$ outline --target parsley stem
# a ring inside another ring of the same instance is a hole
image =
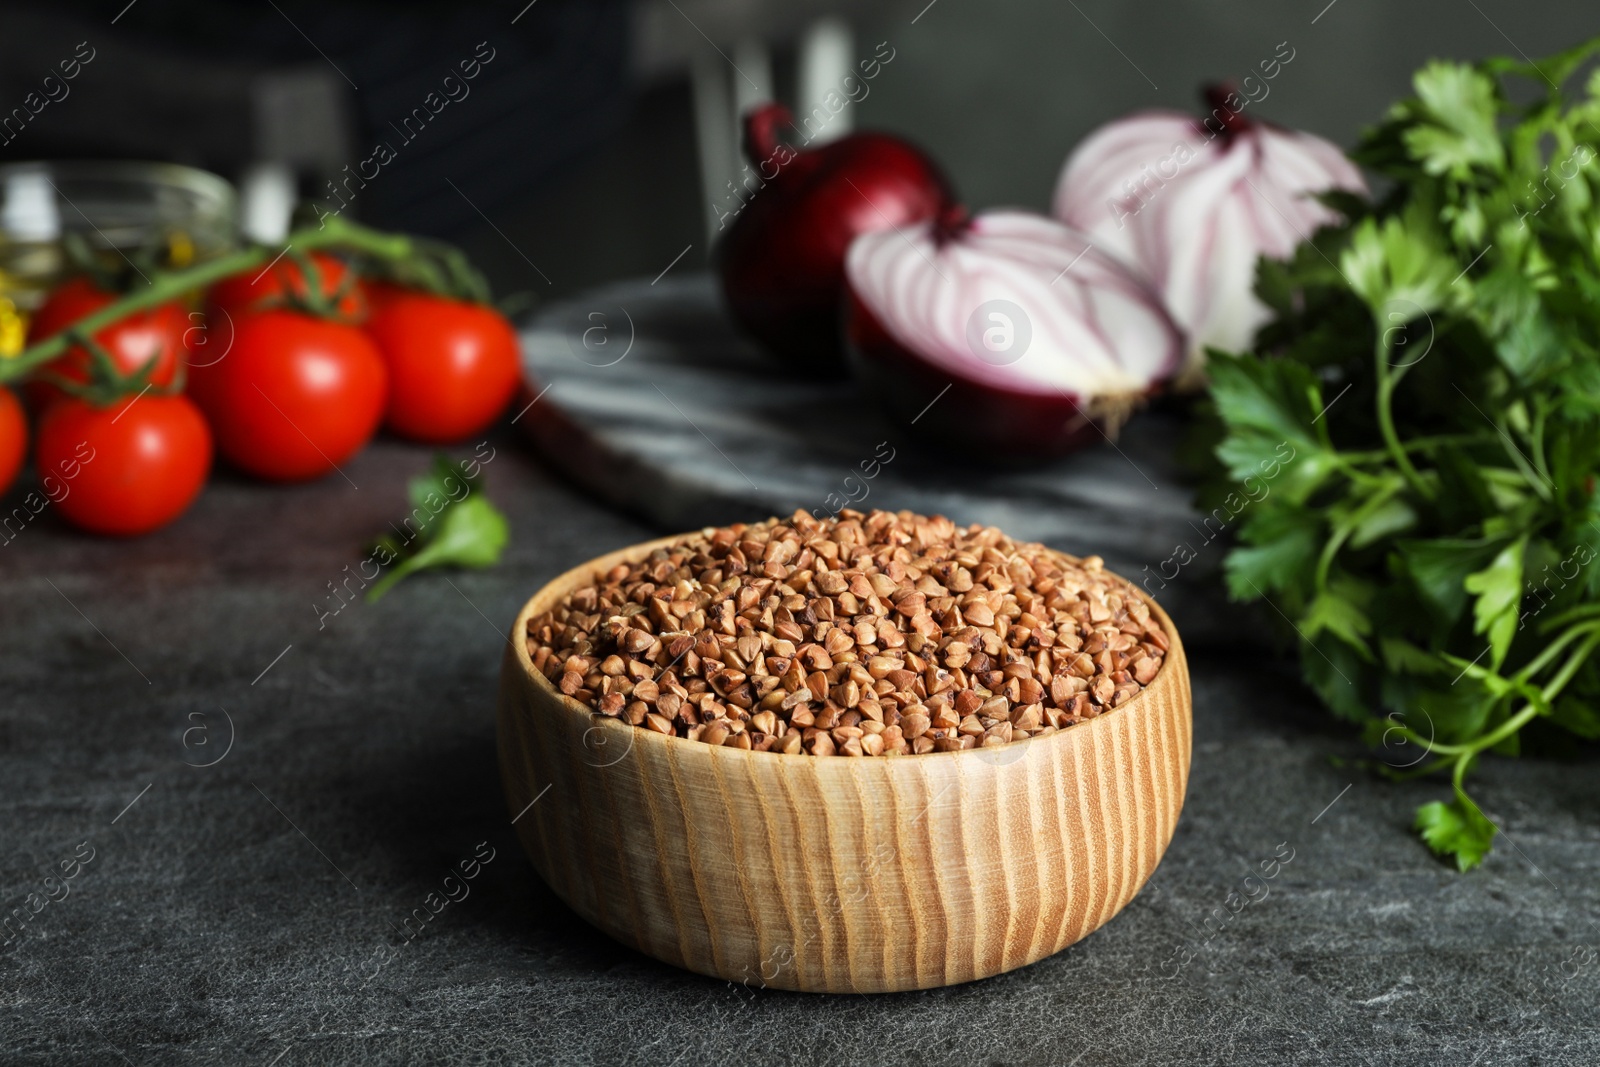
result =
[[[1436,753],[1446,756],[1452,756],[1473,751],[1471,743],[1453,744],[1444,743],[1433,739],[1425,738],[1408,727],[1397,725],[1394,729],[1398,730],[1402,736],[1425,748],[1431,753]]]
[[[1521,668],[1512,678],[1513,683],[1526,682],[1543,669],[1568,645],[1574,640],[1586,634],[1600,633],[1600,620],[1592,620],[1574,625],[1548,644],[1535,658]]]
[[[1362,487],[1373,488],[1381,486],[1386,480],[1383,475],[1371,473],[1363,470],[1350,460],[1351,453],[1337,452],[1328,452],[1328,456],[1340,472],[1353,483]],[[1387,452],[1374,454],[1387,460]]]
[[[1539,632],[1547,633],[1571,622],[1600,616],[1600,605],[1591,603],[1575,607],[1548,620],[1540,625]]]
[[[1540,691],[1543,705],[1548,706],[1570,681],[1600,642],[1600,622],[1592,622],[1574,627],[1559,638],[1541,656],[1524,668],[1511,681],[1518,684],[1548,663],[1550,659],[1575,638],[1587,634],[1588,639],[1572,652],[1560,670]],[[1447,744],[1423,738],[1407,727],[1397,726],[1401,734],[1432,752],[1466,757],[1494,746],[1518,731],[1541,712],[1540,704],[1530,703],[1490,733],[1460,744]]]
[[[1506,428],[1496,422],[1495,426],[1507,456],[1516,468],[1524,483],[1547,501],[1554,501],[1548,477],[1529,462]]]
[[[1548,467],[1544,444],[1547,408],[1543,402],[1535,401],[1535,416],[1531,432],[1532,463],[1547,487],[1553,484]]]
[[[1402,735],[1424,747],[1430,752],[1464,759],[1493,746],[1516,732],[1540,713],[1536,705],[1530,704],[1493,731],[1467,742],[1456,744],[1449,744],[1427,739],[1406,727],[1398,727]]]
[[[1318,593],[1325,591],[1332,564],[1347,539],[1371,516],[1385,506],[1401,487],[1400,483],[1392,480],[1392,475],[1385,486],[1384,479],[1378,479],[1380,487],[1359,509],[1346,520],[1338,523],[1324,546],[1319,558],[1315,579]]]
[[[1402,444],[1407,452],[1419,452],[1446,445],[1467,445],[1488,443],[1496,439],[1495,435],[1485,432],[1474,433],[1448,434],[1414,438]],[[1348,451],[1341,453],[1345,458],[1354,462],[1386,462],[1392,455],[1387,449],[1376,450]]]
[[[1514,716],[1510,717],[1496,729],[1470,743],[1466,747],[1467,751],[1464,755],[1471,755],[1494,746],[1517,732],[1540,713],[1538,706],[1530,703]]]
[[[1546,702],[1552,701],[1561,692],[1587,659],[1600,641],[1600,628],[1591,632],[1587,639],[1573,653],[1552,680],[1543,687],[1541,692]]]
[[[1458,758],[1453,755],[1442,755],[1418,767],[1386,771],[1385,776],[1395,782],[1410,781],[1428,776],[1449,765]]]
[[[1400,442],[1392,417],[1392,396],[1405,369],[1394,370],[1388,363],[1389,345],[1381,333],[1374,350],[1378,386],[1376,401],[1377,421],[1389,453],[1406,480],[1422,499],[1432,501],[1435,495],[1410,460],[1406,449]]]
[[[1479,752],[1493,747],[1519,731],[1541,713],[1541,704],[1530,703],[1491,732],[1462,744],[1447,744],[1423,738],[1407,727],[1397,726],[1401,734],[1433,753],[1457,757],[1456,782],[1458,786],[1466,761]],[[1590,624],[1569,630],[1559,641],[1565,642],[1587,631],[1588,639],[1570,655],[1558,673],[1540,691],[1543,705],[1548,706],[1584,664],[1600,641],[1600,624]]]

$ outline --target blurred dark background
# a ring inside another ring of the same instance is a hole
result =
[[[307,3],[288,0],[206,3],[195,0],[6,4],[0,70],[0,160],[119,158],[171,160],[214,170],[242,186],[253,229],[271,232],[287,191],[314,197],[364,165],[381,141],[395,153],[371,181],[349,183],[348,212],[370,224],[440,235],[463,243],[502,290],[528,289],[550,297],[623,275],[655,275],[687,247],[679,268],[705,264],[727,180],[735,176],[733,114],[768,95],[792,104],[832,86],[862,59],[892,54],[862,96],[829,125],[831,135],[862,126],[890,129],[925,144],[944,163],[969,204],[1045,207],[1065,154],[1093,126],[1134,108],[1192,106],[1201,82],[1244,75],[1288,45],[1294,57],[1273,82],[1259,114],[1347,143],[1406,87],[1411,70],[1430,57],[1541,56],[1600,30],[1593,3],[1516,0],[1231,0],[1097,0],[814,2],[810,0],[517,0],[500,3]],[[42,84],[66,60],[93,54],[69,83]]]

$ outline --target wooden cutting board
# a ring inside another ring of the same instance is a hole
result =
[[[703,274],[615,283],[543,310],[522,329],[523,368],[532,392],[543,396],[516,419],[551,465],[594,494],[671,532],[808,510],[820,516],[843,506],[912,510],[997,526],[1016,538],[1035,540],[1077,555],[1100,554],[1110,567],[1148,588],[1195,638],[1238,613],[1225,603],[1217,575],[1226,548],[1223,539],[1208,539],[1176,465],[1185,427],[1174,413],[1145,412],[1135,416],[1114,445],[1105,442],[1042,467],[997,470],[932,453],[884,416],[849,378],[816,378],[784,366],[738,334],[722,307],[712,276]],[[960,405],[959,389],[937,402]]]

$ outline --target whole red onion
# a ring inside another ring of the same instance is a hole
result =
[[[934,223],[860,236],[852,246],[845,266],[848,286],[846,334],[850,355],[859,374],[900,420],[947,444],[979,450],[986,457],[1045,458],[1114,435],[1131,411],[1180,365],[1183,337],[1156,293],[1121,262],[1092,246],[1086,236],[1041,215],[1000,210],[968,219],[953,211]]]
[[[839,366],[842,362],[839,323],[844,258],[852,240],[859,234],[905,226],[934,216],[953,199],[949,184],[926,154],[905,141],[882,133],[860,132],[809,150],[799,150],[779,140],[779,129],[792,124],[789,111],[781,105],[771,104],[752,110],[745,119],[745,150],[750,162],[744,199],[718,248],[719,269],[727,304],[738,323],[770,350],[803,366]]]
[[[1180,112],[1144,111],[1104,125],[1079,144],[1065,164],[1055,194],[1053,214],[1141,270],[1161,293],[1171,314],[1188,333],[1190,345],[1184,376],[1192,379],[1202,365],[1205,346],[1236,350],[1248,347],[1270,313],[1252,291],[1259,256],[1286,257],[1317,228],[1338,218],[1314,196],[1327,190],[1367,191],[1359,171],[1334,144],[1311,134],[1279,128],[1244,116],[1244,101],[1221,87],[1206,90],[1213,111],[1203,120]]]

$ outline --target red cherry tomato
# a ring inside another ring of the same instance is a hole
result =
[[[21,402],[11,390],[0,386],[0,496],[10,487],[22,465],[26,453],[27,441],[26,421]]]
[[[208,293],[208,301],[213,315],[223,314],[236,320],[249,313],[269,310],[284,298],[287,293],[303,300],[311,291],[305,274],[297,263],[286,256],[264,268],[254,268],[218,282]],[[350,271],[342,261],[326,253],[314,252],[310,256],[320,275],[320,292],[329,298],[342,287]],[[358,281],[353,283],[336,307],[342,317],[355,321],[366,317],[367,301],[363,285]]]
[[[61,495],[51,497],[62,515],[76,526],[100,534],[128,536],[149,532],[170,522],[188,508],[203,487],[212,460],[212,437],[199,411],[186,397],[149,394],[122,398],[107,407],[95,407],[77,398],[65,398],[52,405],[41,418],[36,441],[36,462],[40,470],[56,475]]]
[[[240,469],[266,479],[281,481],[305,480],[327,474],[354,454],[370,439],[382,416],[387,390],[387,373],[376,346],[360,329],[293,312],[269,311],[236,319],[232,344],[226,355],[210,365],[191,367],[189,391],[206,414],[215,432],[219,451]]]
[[[189,315],[179,302],[169,302],[132,315],[97,332],[94,339],[108,351],[120,374],[133,374],[152,361],[156,362],[149,381],[159,388],[173,383],[184,351],[184,337],[191,324]],[[54,335],[119,298],[119,294],[104,291],[88,278],[80,277],[68,281],[51,293],[30,322],[29,341],[30,345]],[[73,382],[88,383],[91,357],[82,346],[71,346],[66,353],[46,365],[45,369]],[[30,400],[40,409],[66,394],[48,382],[36,381],[25,387]]]
[[[361,284],[367,301],[369,315],[376,315],[381,307],[396,298],[412,295],[414,290],[407,289],[393,282],[380,278],[364,279]]]
[[[482,430],[503,411],[519,381],[518,341],[506,319],[489,307],[419,293],[387,296],[366,326],[388,365],[390,388],[385,424],[400,436],[430,443],[452,443]]]

